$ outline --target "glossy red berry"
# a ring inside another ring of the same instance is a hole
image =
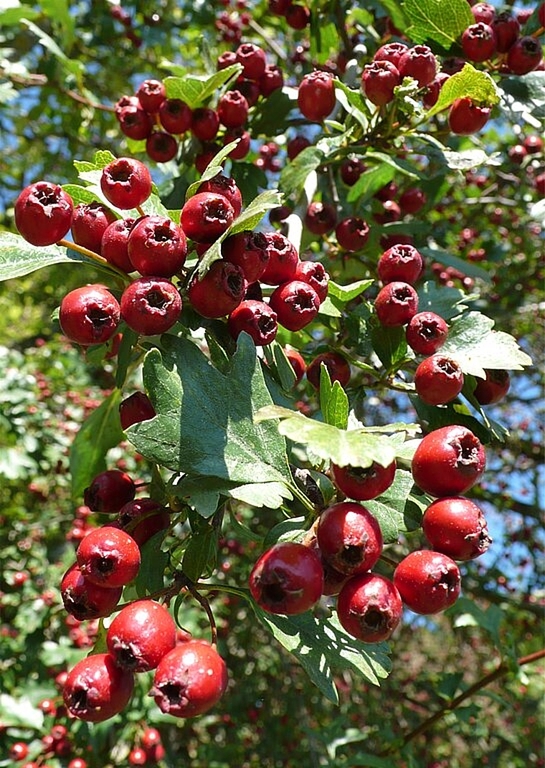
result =
[[[364,66],[361,79],[361,86],[366,97],[376,106],[384,106],[393,100],[394,96],[394,89],[401,83],[401,76],[396,66],[388,60],[376,60]]]
[[[264,73],[267,65],[267,61],[265,51],[258,46],[252,43],[243,43],[235,50],[236,59],[238,63],[242,64],[243,68],[243,76],[250,80],[258,80]]]
[[[136,486],[130,475],[121,470],[113,469],[98,473],[84,491],[84,504],[94,512],[109,513],[118,512],[124,504],[132,500],[136,492]]]
[[[112,293],[102,285],[94,284],[75,289],[71,291],[63,297],[59,311],[59,323],[62,331],[71,341],[84,346],[105,343],[115,335],[120,321],[120,305]]]
[[[79,621],[95,619],[108,616],[116,609],[122,594],[122,586],[115,588],[109,588],[92,583],[84,577],[78,565],[74,563],[67,571],[61,580],[60,591],[65,610]]]
[[[150,196],[152,187],[151,175],[147,167],[140,161],[133,158],[121,157],[111,162],[103,168],[100,180],[101,190],[108,201],[114,206],[121,209],[137,208]]]
[[[74,208],[72,198],[58,185],[45,181],[38,181],[26,187],[19,195],[14,206],[15,224],[19,232],[26,241],[36,246],[46,246],[54,244],[63,238],[70,230]]]
[[[448,335],[448,326],[446,322],[442,317],[431,311],[424,311],[414,315],[409,322],[406,329],[406,339],[408,344],[416,354],[425,355],[433,355],[444,343]]]
[[[323,302],[327,296],[329,283],[329,276],[321,262],[308,260],[298,261],[293,280],[297,280],[308,283],[316,292],[320,301]]]
[[[143,109],[149,113],[153,113],[157,112],[160,106],[166,97],[166,90],[163,82],[155,79],[147,79],[139,84],[136,95]]]
[[[231,177],[220,173],[210,179],[201,183],[198,189],[198,193],[206,192],[210,192],[221,195],[227,199],[233,208],[235,218],[239,216],[242,208],[242,197],[241,192],[235,180]]]
[[[269,285],[278,285],[284,282],[294,279],[295,274],[299,260],[299,255],[297,249],[286,236],[278,232],[265,233],[266,243],[266,248],[268,256],[268,263],[261,277],[262,282]]]
[[[365,171],[366,167],[364,163],[361,159],[354,157],[356,158],[348,158],[340,165],[340,174],[343,182],[348,186],[353,186]]]
[[[310,10],[307,6],[294,3],[290,3],[286,9],[285,16],[286,21],[289,27],[296,30],[302,30],[306,28],[310,22],[311,16]]]
[[[311,203],[308,207],[304,217],[304,223],[307,229],[314,235],[324,235],[333,231],[337,221],[337,215],[335,205],[315,201]]]
[[[377,273],[380,280],[385,284],[396,282],[408,283],[412,285],[416,283],[422,272],[423,266],[423,260],[421,254],[414,246],[406,244],[395,244],[382,253],[377,264]]]
[[[157,215],[150,215],[143,217],[135,223],[129,234],[127,246],[129,257],[134,269],[144,276],[170,277],[179,272],[185,262],[187,251],[187,244],[186,235],[180,226],[176,224],[168,217]]]
[[[428,357],[419,364],[415,372],[414,379],[415,390],[422,401],[430,405],[438,405],[445,404],[456,398],[462,390],[464,382],[464,376],[458,361],[439,352]]]
[[[333,77],[330,73],[323,71],[317,70],[303,76],[298,88],[298,94],[297,99],[299,108],[304,117],[313,122],[320,122],[331,114],[335,106],[336,100]]]
[[[201,279],[196,274],[189,285],[187,296],[194,309],[205,318],[218,318],[230,314],[243,300],[246,288],[246,283],[242,269],[236,265],[223,260],[218,260],[213,263],[208,271]]]
[[[375,565],[382,552],[383,544],[383,539],[380,527],[375,517],[362,505],[355,502],[346,501],[334,504],[323,511],[319,517],[317,529],[317,543],[323,558],[338,572],[348,575],[368,571]]]
[[[228,229],[234,220],[235,216],[233,208],[228,199],[223,195],[211,192],[198,192],[186,201],[181,211],[181,226],[188,237],[197,242],[204,242],[209,243],[213,242]]]
[[[478,62],[482,62],[492,57],[496,51],[496,35],[491,25],[482,22],[478,22],[465,29],[461,38],[461,44],[464,55],[469,61]]]
[[[510,376],[508,371],[497,369],[485,370],[485,378],[477,378],[475,388],[473,391],[473,395],[480,405],[487,405],[494,404],[502,400],[507,393],[510,387]]]
[[[401,78],[407,77],[411,77],[415,79],[420,87],[424,87],[430,84],[434,79],[437,73],[437,62],[433,53],[429,47],[425,45],[415,45],[402,54],[399,60],[398,67]]]
[[[27,757],[29,753],[29,749],[28,745],[24,742],[14,742],[9,749],[9,758],[14,761],[18,762],[23,760]]]
[[[161,131],[153,131],[146,140],[146,152],[149,158],[155,162],[160,163],[166,163],[176,158],[178,151],[178,142],[174,136],[167,132]]]
[[[261,278],[267,266],[269,259],[269,254],[267,248],[267,239],[261,232],[243,231],[227,237],[222,243],[221,250],[223,259],[229,262],[235,264],[241,268],[248,283],[253,283]]]
[[[533,36],[523,36],[516,40],[507,52],[506,60],[506,64],[511,73],[521,76],[528,73],[536,69],[542,60],[542,49],[540,43]]]
[[[120,510],[114,525],[121,528],[131,535],[139,547],[143,546],[153,535],[168,528],[170,524],[170,516],[167,509],[159,502],[149,497],[144,497],[127,502]]]
[[[454,101],[450,107],[448,114],[448,122],[450,130],[457,135],[470,135],[479,131],[487,122],[490,116],[491,109],[487,107],[482,107],[476,104],[469,98],[459,98]]]
[[[116,218],[115,214],[105,206],[98,202],[93,202],[88,204],[82,203],[75,206],[72,219],[71,228],[72,237],[75,243],[96,253],[100,254],[102,238],[106,229]]]
[[[426,615],[433,614],[443,611],[455,603],[459,596],[461,587],[461,578],[459,569],[456,563],[448,556],[438,552],[427,550],[418,550],[410,553],[399,563],[394,572],[393,582],[399,593],[404,604],[413,612]]]
[[[219,130],[220,122],[217,112],[213,109],[205,107],[198,107],[192,112],[191,127],[190,129],[195,137],[204,142],[212,141],[216,136]]]
[[[134,539],[127,532],[112,526],[105,525],[90,531],[81,541],[76,553],[76,557],[79,568],[86,579],[97,585],[115,588],[126,585],[135,578],[139,570],[141,561],[140,550]]]
[[[182,300],[179,292],[174,284],[168,279],[161,277],[142,277],[135,280],[126,288],[121,297],[120,305],[122,318],[130,328],[140,334],[148,336],[164,333],[172,327],[178,319],[182,308]]]
[[[191,639],[178,645],[162,658],[155,672],[153,686],[150,692],[161,711],[172,716],[186,718],[203,714],[213,707],[221,698],[227,686],[228,677],[225,663],[214,647],[204,640]]]
[[[406,325],[416,313],[418,309],[418,295],[413,287],[409,284],[405,282],[395,281],[387,284],[380,290],[375,300],[374,306],[379,322],[383,325],[393,327]]]
[[[383,45],[376,51],[373,57],[373,61],[380,61],[385,60],[390,62],[397,68],[400,58],[408,49],[408,45],[400,41],[393,41],[395,42],[390,42]]]
[[[360,501],[373,499],[385,492],[394,482],[397,462],[393,461],[385,467],[374,461],[369,467],[361,467],[341,466],[331,463],[331,469],[333,482],[341,492],[351,499]]]
[[[365,643],[374,643],[388,640],[391,636],[401,620],[403,608],[401,598],[398,591],[392,582],[379,574],[369,573],[361,573],[348,579],[341,589],[337,601],[337,612],[340,623],[349,634]]]
[[[284,75],[282,69],[275,65],[268,65],[263,74],[259,79],[259,86],[261,94],[264,98],[268,98],[273,92],[282,88],[284,83]]]
[[[485,517],[480,507],[468,498],[460,496],[437,499],[425,510],[422,520],[423,531],[432,548],[456,560],[467,561],[478,557],[487,551],[491,542]]]
[[[414,214],[420,211],[426,203],[426,194],[420,188],[412,187],[406,190],[399,196],[399,206],[403,215],[410,214]]]
[[[116,112],[116,117],[118,121],[121,132],[126,136],[135,140],[145,140],[149,135],[153,128],[153,118],[141,107],[139,103],[131,103],[124,106]]]
[[[167,98],[161,103],[158,113],[160,123],[164,130],[171,134],[183,134],[191,129],[192,119],[192,110],[183,100],[175,98]]]
[[[318,295],[312,286],[305,282],[298,280],[291,280],[278,286],[270,297],[270,306],[276,314],[279,323],[289,330],[294,331],[300,330],[309,324],[318,314],[320,303]]]
[[[339,245],[344,249],[351,252],[355,252],[361,250],[366,244],[369,237],[370,229],[367,223],[360,217],[348,217],[341,220],[336,226],[335,233]]]
[[[120,403],[119,410],[120,420],[121,426],[124,431],[134,424],[143,421],[151,419],[157,414],[148,396],[143,392],[138,391],[127,397]]]
[[[330,378],[331,382],[339,381],[343,388],[348,385],[351,375],[351,371],[349,363],[343,355],[334,351],[330,351],[319,354],[313,358],[307,367],[306,373],[308,381],[317,389],[319,389],[322,363],[326,367]]]
[[[118,666],[133,672],[143,672],[156,668],[163,657],[175,647],[177,629],[173,618],[165,606],[155,600],[143,599],[126,605],[116,616],[107,629],[106,640],[108,650]]]
[[[100,253],[109,263],[127,273],[133,272],[134,268],[128,254],[128,241],[129,235],[136,221],[133,217],[129,217],[124,219],[117,219],[108,226],[104,232],[101,240]]]
[[[141,744],[144,749],[148,750],[160,744],[162,740],[161,735],[158,729],[153,727],[147,727],[142,734],[141,739]]]
[[[63,688],[63,696],[64,702],[70,714],[79,719],[91,722],[102,722],[121,712],[129,702],[134,688],[134,677],[132,673],[117,666],[109,654],[101,653],[88,656],[79,661],[69,673]]]
[[[487,24],[491,24],[495,18],[496,10],[494,6],[485,2],[480,2],[473,5],[470,9],[474,17],[476,23],[481,22]]]
[[[247,100],[239,90],[230,90],[220,97],[217,107],[217,111],[220,122],[227,128],[238,128],[245,124],[248,117],[249,104]]]
[[[298,350],[289,347],[284,349],[285,354],[290,364],[294,371],[296,379],[295,384],[300,382],[305,374],[306,370],[306,364],[304,359]]]
[[[458,425],[450,425],[432,431],[422,439],[415,452],[412,463],[412,472],[415,483],[423,491],[437,497],[464,494],[479,480],[484,471],[486,462],[485,450],[478,438],[468,428]]]
[[[143,748],[139,747],[133,747],[129,753],[128,759],[129,765],[145,765],[148,759],[147,753]]]
[[[496,47],[498,53],[507,53],[519,36],[520,32],[520,24],[510,11],[502,11],[495,14],[492,24],[496,38]]]
[[[254,599],[261,608],[270,613],[290,615],[299,614],[311,609],[320,598],[323,588],[323,570],[320,558],[316,550],[295,542],[279,542],[264,552],[252,568],[249,580],[250,591]]]
[[[278,327],[276,312],[265,302],[257,300],[248,299],[241,302],[230,314],[228,320],[228,328],[231,335],[235,340],[239,335],[243,331],[250,335],[256,346],[264,346],[270,344],[276,336]]]
[[[425,108],[430,109],[437,103],[442,88],[445,82],[449,79],[450,75],[446,72],[437,72],[435,79],[424,89],[422,96],[422,101]]]

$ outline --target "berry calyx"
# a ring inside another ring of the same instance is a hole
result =
[[[462,390],[464,383],[464,375],[458,362],[451,358],[438,352],[423,360],[418,366],[414,376],[415,390],[422,401],[430,405],[446,404],[456,398]]]
[[[156,215],[149,215],[141,218],[130,231],[127,244],[129,258],[134,268],[143,276],[170,277],[179,272],[185,262],[187,251],[187,242],[185,232],[168,217]]]
[[[162,277],[150,277],[137,278],[123,292],[120,303],[121,316],[128,326],[138,333],[147,336],[164,333],[172,327],[178,319],[182,308],[182,301],[179,291],[171,281]]]
[[[59,321],[62,331],[71,341],[84,346],[105,343],[115,335],[120,321],[120,306],[117,300],[109,290],[102,285],[94,284],[75,289],[66,294],[61,302],[59,313]]]
[[[425,510],[422,521],[423,532],[432,548],[456,560],[466,561],[479,557],[487,551],[492,541],[489,535],[485,517],[480,507],[468,498],[460,496],[437,499]]]

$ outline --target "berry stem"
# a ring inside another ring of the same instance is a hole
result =
[[[94,262],[101,269],[115,274],[122,279],[124,283],[129,283],[130,279],[126,273],[111,264],[104,258],[93,251],[63,238],[57,242],[57,245],[80,253]]]

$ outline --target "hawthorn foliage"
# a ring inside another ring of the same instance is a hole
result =
[[[540,437],[534,424],[520,427],[525,389],[537,386],[532,360],[538,353],[543,205],[536,180],[542,172],[542,155],[529,151],[519,159],[511,149],[538,132],[543,109],[542,70],[519,76],[503,71],[500,60],[459,63],[431,106],[414,77],[403,79],[386,105],[375,107],[361,87],[361,73],[381,45],[395,40],[429,47],[443,68],[462,54],[459,38],[473,19],[467,0],[409,1],[361,8],[349,3],[315,3],[308,27],[294,31],[262,2],[247,10],[228,8],[229,25],[219,6],[164,3],[160,11],[129,8],[124,21],[117,6],[79,18],[60,2],[35,10],[17,4],[1,13],[5,40],[16,49],[40,41],[20,67],[7,56],[3,116],[20,160],[6,166],[3,194],[5,232],[0,235],[0,277],[14,287],[34,279],[56,282],[52,304],[59,304],[68,286],[100,281],[119,297],[132,278],[95,255],[61,244],[38,248],[25,242],[12,225],[10,207],[22,186],[41,177],[60,184],[76,203],[106,202],[100,184],[102,169],[118,156],[135,155],[149,166],[154,180],[153,192],[134,214],[158,214],[178,222],[183,204],[220,171],[234,178],[243,195],[243,211],[203,255],[191,250],[178,284],[184,296],[192,274],[203,277],[222,256],[222,241],[239,231],[280,229],[296,246],[302,259],[323,263],[330,277],[328,293],[312,323],[294,332],[280,326],[274,342],[258,349],[247,334],[231,339],[224,318],[203,318],[186,300],[178,322],[161,337],[141,337],[122,322],[120,348],[112,358],[112,343],[80,350],[101,389],[91,408],[83,407],[63,454],[60,498],[80,510],[81,529],[107,523],[106,516],[81,511],[84,492],[98,473],[124,461],[143,478],[146,493],[170,509],[171,525],[143,544],[139,576],[123,590],[123,603],[152,595],[165,597],[179,626],[215,641],[235,673],[218,712],[202,723],[184,725],[185,745],[169,719],[157,714],[147,698],[149,679],[140,677],[118,741],[106,730],[71,721],[73,745],[96,744],[97,755],[80,754],[91,764],[128,757],[128,745],[141,739],[143,719],[164,727],[167,766],[182,753],[202,764],[297,765],[309,749],[315,764],[423,765],[428,757],[467,766],[469,750],[456,757],[438,734],[431,753],[417,737],[453,708],[459,733],[466,739],[482,707],[470,699],[471,684],[511,675],[509,686],[522,685],[518,669],[539,656],[529,617],[540,617],[538,579],[531,562],[501,568],[509,549],[481,563],[461,564],[464,595],[434,626],[448,632],[476,668],[441,673],[441,649],[419,711],[390,700],[388,724],[381,723],[381,701],[392,697],[405,678],[392,676],[398,663],[417,691],[433,632],[423,626],[424,645],[405,657],[396,647],[409,641],[419,621],[409,614],[389,643],[361,643],[341,628],[331,599],[297,617],[267,613],[249,596],[248,576],[261,551],[280,541],[307,542],[320,511],[339,498],[329,467],[398,463],[394,485],[365,505],[379,522],[386,548],[376,570],[387,577],[409,551],[428,547],[421,530],[422,514],[432,500],[413,483],[411,460],[422,434],[450,424],[465,425],[487,446],[488,468],[483,482],[471,489],[474,499],[518,512],[536,547],[528,557],[539,561],[536,503],[518,499],[527,480],[503,480],[515,458],[517,471],[537,470]],[[240,62],[218,69],[217,56],[246,42],[256,42],[284,72],[284,85],[251,105],[245,127],[252,139],[248,153],[239,160],[231,157],[241,139],[222,130],[211,147],[189,131],[178,137],[175,156],[156,165],[146,152],[146,142],[122,135],[113,107],[146,77],[162,79],[168,99],[182,99],[192,110],[215,107],[243,71]],[[419,311],[434,311],[450,325],[443,351],[457,362],[465,377],[461,395],[447,404],[428,405],[414,393],[413,376],[419,360],[407,343],[404,327],[380,324],[373,304],[380,288],[376,262],[388,245],[410,239],[424,257],[424,270],[416,284]],[[37,615],[50,622],[44,643],[22,608],[6,657],[30,634],[40,662],[39,675],[73,666],[83,651],[104,652],[107,620],[73,628],[72,644],[63,636],[58,600],[22,583],[29,600],[39,601]],[[39,691],[28,701],[15,677],[2,702],[2,718],[15,733],[38,735],[52,715],[39,708]],[[325,119],[307,120],[298,107],[298,84],[315,68],[331,73],[336,101]],[[337,219],[360,216],[370,229],[361,248],[347,252],[331,227],[318,233],[308,214],[312,204],[332,205]],[[350,365],[350,380],[343,386],[322,367],[318,388],[296,378],[285,350],[296,349],[308,364],[322,352],[340,352]],[[539,764],[534,732],[528,733],[521,748],[503,743],[501,706],[495,725],[481,735],[493,742],[479,754],[504,765]],[[511,372],[515,402],[503,411],[481,406],[473,394],[477,381],[494,368]],[[447,116],[454,101],[469,98],[492,112],[484,128],[467,136],[452,133]],[[43,586],[55,591],[80,534],[40,533],[56,563]],[[124,398],[141,389],[149,396],[156,416],[122,430],[118,410]],[[540,26],[536,7],[524,22],[523,34],[536,34]],[[268,735],[264,754],[258,742],[271,723],[264,710],[271,709],[278,737]],[[51,461],[41,455],[28,471],[52,473]],[[347,160],[361,166],[355,182],[342,177]],[[291,701],[290,673],[309,704]],[[496,671],[487,666],[479,641],[495,651]],[[292,741],[279,736],[285,725],[301,718]],[[101,66],[113,43],[120,66]],[[368,725],[357,718],[355,705],[368,710]],[[513,637],[510,620],[529,628]],[[11,587],[22,555],[11,561]],[[18,606],[17,595],[7,598],[8,613]],[[245,710],[243,725],[230,713]],[[294,138],[305,148],[290,153]],[[229,744],[234,727],[240,745]]]

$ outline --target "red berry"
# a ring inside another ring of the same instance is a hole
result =
[[[216,136],[218,132],[220,123],[218,115],[214,109],[203,107],[199,107],[194,110],[192,114],[191,125],[190,129],[194,136],[203,142],[212,141]]]
[[[170,524],[170,516],[166,508],[157,501],[151,498],[143,497],[126,503],[120,510],[114,525],[121,528],[131,535],[138,545],[140,547],[155,534],[168,528]]]
[[[239,216],[242,208],[242,195],[234,179],[220,173],[201,184],[198,189],[198,193],[206,192],[210,192],[221,195],[227,199],[233,208],[235,218]]]
[[[492,22],[493,29],[496,36],[496,47],[498,53],[506,53],[516,41],[519,36],[520,30],[520,25],[517,19],[512,15],[510,11],[503,11],[496,14]]]
[[[251,135],[248,131],[241,128],[231,129],[224,134],[224,145],[226,145],[237,139],[240,141],[235,148],[229,153],[229,157],[235,160],[241,160],[249,153],[251,145]]]
[[[299,383],[302,379],[306,371],[306,364],[301,354],[295,349],[289,348],[285,348],[284,351],[287,358],[294,371],[296,378],[295,384]]]
[[[414,246],[406,244],[395,244],[382,253],[377,264],[377,271],[379,279],[386,284],[394,282],[400,282],[412,284],[416,283],[422,272],[423,266],[423,260],[421,254]]]
[[[404,604],[414,612],[426,615],[441,612],[455,603],[460,593],[461,583],[460,571],[456,563],[449,557],[441,553],[427,550],[412,551],[399,563],[394,572],[393,582],[399,593]]]
[[[149,158],[158,163],[164,163],[168,162],[176,157],[178,150],[178,142],[170,133],[161,131],[153,131],[146,140],[146,152]]]
[[[187,253],[187,244],[186,235],[183,229],[168,217],[157,215],[149,215],[141,218],[130,231],[127,244],[129,257],[134,269],[144,276],[170,277],[179,272],[185,262]]]
[[[355,502],[339,502],[329,507],[322,512],[318,520],[317,535],[317,543],[323,558],[338,572],[348,575],[368,571],[375,565],[382,552],[383,544],[383,539],[380,527],[374,516],[362,505]]]
[[[502,400],[507,393],[510,387],[510,376],[508,371],[491,369],[493,370],[485,370],[485,379],[479,378],[476,379],[476,386],[473,391],[473,395],[480,405],[487,405],[494,404]]]
[[[146,751],[139,747],[134,747],[130,752],[128,757],[128,761],[130,765],[144,765],[147,761],[148,757]]]
[[[297,331],[308,325],[318,314],[320,303],[318,295],[312,286],[299,280],[292,280],[279,285],[270,297],[270,306],[276,313],[278,322],[290,331]]]
[[[366,167],[362,160],[358,158],[348,158],[340,165],[340,174],[343,181],[347,186],[353,186],[364,172]]]
[[[293,29],[298,30],[302,30],[306,28],[310,22],[311,14],[310,10],[306,6],[290,3],[287,8],[285,14],[285,18],[288,25]]]
[[[335,232],[339,245],[344,249],[351,252],[355,252],[361,250],[366,244],[368,240],[370,231],[368,224],[361,217],[347,217],[339,222],[336,227]]]
[[[414,481],[422,491],[437,497],[463,494],[475,484],[484,472],[486,461],[485,450],[478,439],[468,428],[458,425],[451,425],[431,431],[422,439],[415,452],[412,463],[412,472]]]
[[[135,496],[136,486],[130,475],[121,470],[114,469],[104,471],[96,475],[90,484],[84,491],[84,504],[94,512],[109,513],[118,512],[124,504],[132,500]]]
[[[337,601],[337,612],[340,623],[349,634],[364,642],[371,643],[380,642],[388,640],[400,622],[402,615],[402,602],[398,591],[392,582],[381,575],[370,573],[361,573],[348,579],[341,589]]]
[[[414,78],[418,83],[419,87],[424,87],[430,84],[434,79],[437,73],[437,62],[433,53],[429,47],[425,45],[416,45],[402,54],[399,60],[398,67],[401,78],[408,77]]]
[[[116,117],[118,121],[120,129],[125,136],[135,140],[145,140],[149,135],[153,128],[153,118],[142,108],[139,103],[129,103],[129,104],[116,111]]]
[[[317,389],[319,389],[322,363],[327,368],[331,382],[339,381],[343,388],[348,385],[351,375],[351,371],[349,363],[343,355],[334,351],[329,351],[318,355],[308,364],[306,372],[308,381]]]
[[[311,146],[311,142],[304,136],[298,135],[288,141],[287,146],[287,154],[289,159],[293,160],[305,149],[310,146]]]
[[[225,663],[214,647],[203,640],[191,639],[177,646],[163,657],[156,670],[151,694],[160,710],[165,713],[177,717],[192,717],[205,713],[220,700],[227,686],[228,678]]]
[[[26,187],[19,195],[14,206],[15,224],[19,232],[26,241],[36,246],[46,246],[54,244],[63,238],[70,230],[74,208],[72,198],[58,185],[45,181],[39,181]]]
[[[544,142],[541,136],[535,135],[529,135],[524,138],[522,142],[523,145],[528,154],[541,153],[543,150]],[[545,3],[540,7],[545,8]]]
[[[302,79],[298,89],[298,105],[301,112],[308,120],[315,122],[320,122],[332,112],[335,106],[336,100],[333,76],[327,72],[318,70],[305,75]]]
[[[254,106],[258,101],[260,94],[260,89],[259,82],[247,79],[242,76],[236,81],[236,86],[237,88],[247,100],[249,107]]]
[[[195,241],[209,243],[213,242],[229,228],[235,217],[233,207],[227,198],[220,194],[209,192],[198,192],[186,201],[181,211],[181,225],[186,235]]]
[[[261,278],[267,266],[269,259],[269,254],[267,248],[267,239],[261,232],[244,231],[228,237],[224,240],[221,247],[222,257],[229,262],[235,264],[241,268],[248,283],[253,283]]]
[[[152,181],[148,168],[141,162],[132,158],[121,157],[111,162],[103,168],[100,180],[101,190],[108,201],[117,208],[124,209],[129,209],[138,207],[151,195]]]
[[[445,342],[448,334],[448,326],[444,319],[435,313],[428,311],[424,311],[414,315],[409,322],[406,329],[406,339],[408,344],[416,354],[427,355],[431,355],[437,351]]]
[[[394,41],[383,45],[377,50],[373,57],[374,61],[381,61],[385,60],[391,62],[397,69],[400,58],[408,49],[408,45],[400,41]]]
[[[122,711],[128,703],[132,694],[134,685],[134,677],[131,673],[118,667],[110,655],[102,653],[88,656],[78,662],[69,673],[63,688],[63,696],[64,702],[70,714],[79,719],[91,722],[102,722],[112,717]]]
[[[201,279],[196,274],[189,285],[187,296],[194,309],[205,318],[218,318],[230,314],[241,302],[244,297],[246,287],[246,283],[242,269],[236,265],[220,259],[214,262],[206,274]]]
[[[218,100],[217,110],[220,122],[227,128],[235,128],[243,126],[247,120],[249,107],[248,102],[239,90],[229,90]]]
[[[109,290],[103,286],[97,284],[82,287],[71,291],[62,298],[59,313],[59,321],[62,331],[71,341],[84,346],[104,343],[113,337],[117,331],[120,319],[120,306],[117,300]]]
[[[282,69],[275,65],[268,65],[263,74],[259,79],[259,87],[261,95],[265,98],[268,98],[273,92],[282,88],[284,84],[284,77]]]
[[[127,273],[133,272],[134,268],[129,258],[128,251],[128,238],[136,220],[131,217],[123,219],[117,219],[109,225],[104,232],[101,240],[100,253],[108,262]]]
[[[16,742],[12,744],[9,750],[9,758],[14,761],[20,761],[25,760],[29,753],[28,745],[24,742]]]
[[[320,303],[324,301],[328,294],[329,276],[321,262],[306,260],[297,263],[294,279],[308,283],[317,293]]]
[[[437,102],[442,88],[445,82],[449,79],[450,75],[445,72],[439,72],[434,79],[424,90],[422,97],[423,104],[427,109],[431,109]]]
[[[339,490],[350,498],[359,501],[373,499],[385,492],[393,483],[396,470],[396,464],[395,460],[387,466],[383,466],[374,461],[369,467],[361,467],[341,466],[331,463],[332,479]]]
[[[416,187],[412,187],[404,191],[399,198],[399,205],[403,215],[410,214],[414,214],[421,210],[426,203],[426,195],[422,190]]]
[[[122,586],[115,588],[110,588],[93,584],[84,577],[78,565],[74,563],[66,572],[61,581],[60,590],[65,610],[79,621],[89,620],[108,616],[116,609],[122,594]]]
[[[157,601],[149,599],[142,599],[129,604],[122,609],[113,620],[107,630],[106,641],[108,650],[118,666],[133,672],[143,672],[156,668],[161,660],[176,644],[176,625],[167,608]]]
[[[90,531],[82,540],[77,550],[76,555],[78,565],[85,578],[95,584],[112,588],[123,586],[135,578],[139,570],[141,557],[139,547],[133,538],[124,531],[112,526],[105,525]]]
[[[506,64],[511,73],[521,76],[536,69],[542,60],[542,49],[540,44],[533,36],[524,36],[517,39],[509,49],[506,58]]]
[[[445,404],[456,398],[462,390],[464,382],[464,376],[460,365],[453,359],[440,353],[436,353],[428,357],[419,364],[414,375],[414,383],[416,392],[422,401],[430,405],[436,405]]]
[[[249,299],[241,302],[230,314],[228,320],[228,328],[231,335],[234,339],[238,338],[239,334],[244,331],[250,335],[256,346],[262,346],[270,344],[276,336],[278,324],[276,314],[268,304],[262,301]]]
[[[379,322],[383,325],[393,327],[405,325],[416,314],[418,307],[418,296],[414,288],[409,283],[398,281],[387,283],[379,292],[374,303],[375,309]]]
[[[299,614],[311,609],[321,596],[323,588],[323,570],[320,558],[315,550],[295,542],[279,542],[264,552],[252,568],[249,580],[250,591],[254,599],[261,608],[270,613],[290,615]]]
[[[265,233],[267,245],[268,263],[261,277],[262,282],[269,285],[278,285],[294,278],[299,260],[299,256],[297,250],[294,245],[290,242],[286,236],[278,232]]]
[[[140,84],[135,94],[144,110],[149,113],[153,113],[157,112],[166,97],[166,90],[164,85],[161,81],[154,79],[147,79]]]
[[[161,737],[160,733],[156,728],[152,727],[147,727],[144,731],[141,737],[141,743],[143,748],[147,750],[161,744]]]
[[[182,300],[179,292],[174,284],[166,278],[158,277],[142,277],[133,281],[125,290],[122,295],[120,305],[122,318],[130,328],[140,334],[148,336],[164,333],[172,327],[178,319],[182,308]]]
[[[171,134],[183,134],[191,129],[192,119],[192,110],[183,100],[175,98],[167,98],[160,105],[158,114],[160,123],[164,130]]]
[[[116,218],[115,214],[102,204],[97,202],[86,204],[82,203],[75,206],[71,226],[71,231],[72,237],[75,243],[96,253],[100,254],[102,238],[106,229]]]
[[[422,522],[423,531],[432,548],[456,560],[470,560],[478,557],[487,551],[491,543],[486,521],[483,513],[479,506],[469,499],[460,496],[437,499],[425,510]]]
[[[119,410],[121,427],[124,431],[134,424],[143,421],[151,419],[157,414],[148,396],[143,392],[135,392],[126,398],[120,403]]]
[[[332,232],[335,227],[337,219],[337,215],[335,206],[329,203],[313,202],[308,207],[304,219],[304,223],[307,229],[312,233],[316,235],[323,235]]]
[[[236,58],[238,63],[242,64],[243,68],[243,76],[250,80],[258,80],[263,74],[266,68],[267,64],[265,51],[255,44],[249,43],[244,43],[239,46],[235,52]]]
[[[488,23],[479,22],[469,26],[463,33],[461,39],[461,44],[464,54],[468,60],[475,62],[482,62],[492,57],[496,51],[496,37],[493,29]]]
[[[494,6],[485,2],[480,2],[473,5],[470,9],[474,17],[476,23],[481,22],[487,24],[491,24],[495,18],[496,10]]]
[[[393,100],[394,96],[394,89],[401,83],[401,77],[399,72],[395,65],[387,60],[376,60],[364,66],[361,81],[361,85],[367,99],[377,106],[384,106]]]
[[[454,101],[450,107],[448,115],[448,121],[450,130],[457,135],[470,135],[475,133],[485,126],[490,116],[491,109],[487,107],[481,107],[474,103],[468,98],[459,98]]]

